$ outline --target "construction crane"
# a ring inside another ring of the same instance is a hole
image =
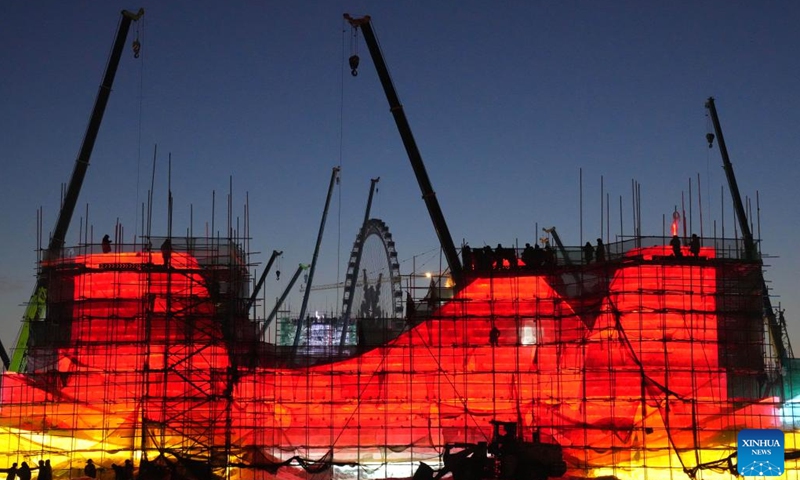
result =
[[[246,308],[249,311],[256,299],[273,264],[275,260],[278,256],[282,255],[282,251],[273,250],[272,254],[253,291],[248,301]]]
[[[450,270],[453,281],[457,289],[464,287],[464,278],[462,265],[424,164],[398,96],[371,25],[370,17],[353,18],[348,13],[343,16],[355,30],[361,29],[390,107],[393,116],[419,185],[427,208]],[[350,56],[351,73],[356,77],[359,60],[358,55]]]
[[[750,227],[734,173],[732,164],[730,161],[727,149],[715,105],[713,97],[709,97],[705,105],[709,112],[716,135],[718,147],[723,161],[723,165],[728,183],[737,218],[742,234],[744,244],[746,260],[754,260],[756,256],[755,242]],[[714,138],[715,137],[706,135],[710,148]]]
[[[340,341],[340,353],[344,346],[346,339],[348,326],[352,309],[353,298],[358,280],[358,274],[360,267],[368,222],[375,189],[380,177],[372,179],[363,221],[356,243],[356,258],[348,267],[346,278],[344,296],[343,300],[344,304],[344,309],[342,321],[343,325]]]
[[[325,284],[315,285],[311,287],[311,291],[323,291],[344,288],[346,282],[338,282],[336,283],[331,283]],[[360,284],[360,282],[357,283]]]
[[[754,261],[758,259],[753,235],[748,221],[731,162],[728,153],[713,97],[709,97],[704,105],[709,112],[715,132],[718,146],[722,159],[725,172],[744,244],[745,258]],[[762,293],[764,313],[781,363],[785,365],[788,358],[793,357],[785,323],[782,315],[778,319],[772,306],[767,284],[762,275]],[[714,140],[714,134],[709,133],[706,137],[710,148]]]
[[[426,463],[421,463],[412,478],[419,480],[437,480],[451,473],[453,480],[507,479],[546,480],[551,477],[561,477],[567,472],[567,465],[563,458],[563,449],[559,444],[541,441],[540,434],[535,431],[530,441],[519,435],[519,423],[489,420],[493,427],[493,435],[490,442],[466,443],[446,443],[442,454],[443,466],[436,474]]]
[[[140,9],[136,13],[125,10],[121,11],[121,18],[103,79],[99,89],[87,128],[63,201],[61,208],[44,257],[44,261],[52,261],[60,257],[78,198],[89,164],[90,159],[108,101],[125,42],[132,22],[137,21],[144,15],[144,10]],[[16,348],[9,363],[3,347],[2,359],[7,370],[21,372],[25,367],[28,343],[30,335],[30,325],[32,321],[40,320],[44,310],[47,294],[46,275],[38,275],[36,286],[25,311],[21,329],[18,335]],[[134,56],[138,58],[140,45],[137,39],[133,44]]]
[[[272,310],[264,322],[259,331],[259,338],[262,340],[268,328],[277,315],[284,301],[285,301],[300,275],[303,270],[309,268],[309,265],[299,264],[295,272],[283,293],[274,306]]]
[[[297,349],[300,340],[302,327],[306,312],[311,289],[313,282],[314,273],[323,235],[328,212],[335,183],[338,182],[340,167],[333,167],[331,176],[325,204],[312,260],[309,270],[306,288],[302,302],[296,333],[293,344],[294,348]]]

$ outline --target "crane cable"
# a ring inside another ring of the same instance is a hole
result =
[[[340,94],[339,117],[340,128],[339,135],[339,158],[338,164],[341,173],[343,158],[344,118],[344,67],[345,43],[346,28],[342,28],[342,50],[341,57],[342,65],[340,68]],[[337,217],[337,235],[336,284],[340,284],[341,276],[341,233],[342,211],[342,188],[339,187],[337,201]],[[341,298],[340,290],[337,286],[336,291],[336,299]],[[336,181],[339,182],[339,176]]]
[[[137,155],[136,188],[136,200],[134,204],[135,213],[134,214],[134,239],[137,236],[139,223],[137,220],[139,213],[138,206],[139,200],[140,182],[142,155],[142,135],[143,101],[144,65],[143,57],[140,61],[138,95],[138,110]],[[140,59],[141,55],[140,28],[143,32],[143,28],[144,16],[136,22],[136,31],[135,38],[132,44],[133,55],[135,59]],[[142,226],[144,223],[144,218],[142,218]],[[144,235],[144,231],[140,233]]]

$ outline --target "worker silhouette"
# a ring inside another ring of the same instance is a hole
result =
[[[521,258],[526,268],[531,269],[535,262],[535,257],[534,248],[529,244],[531,243],[526,243],[521,255]]]
[[[127,480],[134,480],[134,468],[131,460],[127,459],[125,461],[123,469],[124,469],[124,479]]]
[[[409,292],[406,292],[406,319],[411,320],[415,318],[416,312],[416,306],[414,300],[412,296]]]
[[[30,468],[27,462],[23,461],[20,465],[20,467],[17,472],[17,477],[21,480],[31,480],[32,473]]]
[[[683,255],[682,251],[681,250],[681,242],[678,236],[674,234],[670,242],[670,246],[672,247],[673,253],[675,257],[682,257]]]
[[[534,246],[532,256],[533,262],[533,266],[536,267],[540,266],[544,263],[545,259],[545,252],[537,242]]]
[[[7,474],[7,480],[16,480],[18,467],[17,469],[17,463],[13,463],[11,467],[6,470]]]
[[[164,265],[169,267],[172,250],[171,240],[168,237],[162,244],[160,248],[161,249]]]
[[[507,257],[506,250],[499,242],[494,252],[495,266],[496,269],[505,269],[504,261]]]
[[[516,269],[518,266],[517,249],[512,247],[506,249],[506,259],[508,260],[510,269]]]
[[[88,459],[86,465],[84,468],[84,472],[85,476],[92,478],[96,478],[97,474],[96,466],[95,465],[92,460],[93,459]]]
[[[605,247],[601,238],[597,238],[595,253],[596,262],[601,263],[605,262],[606,256]]]
[[[490,270],[493,268],[494,260],[494,253],[491,246],[485,245],[482,250],[481,264],[480,266],[482,271]]]
[[[52,467],[49,459],[42,463],[40,460],[40,467],[38,479],[42,480],[52,480]]]
[[[700,248],[700,240],[697,234],[692,234],[690,242],[690,252],[693,257],[697,257],[699,256]]]
[[[47,477],[47,473],[44,460],[39,460],[38,463],[38,474],[37,479],[40,480],[48,480]]]
[[[494,325],[490,331],[489,340],[490,345],[494,346],[498,345],[499,341],[500,333],[499,329],[495,326]]]
[[[591,243],[588,240],[586,243],[582,248],[584,257],[584,262],[589,265],[592,261],[594,256],[594,248]]]
[[[556,257],[555,252],[550,245],[549,240],[546,240],[545,243],[543,255],[544,260],[544,264],[548,266],[554,266],[556,263]]]
[[[102,239],[102,252],[105,253],[110,253],[111,251],[111,242],[110,238],[108,234],[106,234]]]

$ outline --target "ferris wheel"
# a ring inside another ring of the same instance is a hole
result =
[[[389,340],[398,334],[404,328],[403,315],[403,302],[398,257],[394,241],[386,223],[379,219],[371,219],[364,226],[362,234],[357,235],[349,260],[344,289],[343,312],[350,312],[351,324],[355,327],[356,343],[360,345],[377,345]]]

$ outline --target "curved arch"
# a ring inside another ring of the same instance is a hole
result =
[[[376,346],[392,339],[404,329],[403,306],[399,265],[395,243],[386,223],[379,219],[372,218],[364,226],[363,235],[357,235],[349,260],[343,300],[343,312],[350,311],[355,327],[352,342],[362,346]]]

